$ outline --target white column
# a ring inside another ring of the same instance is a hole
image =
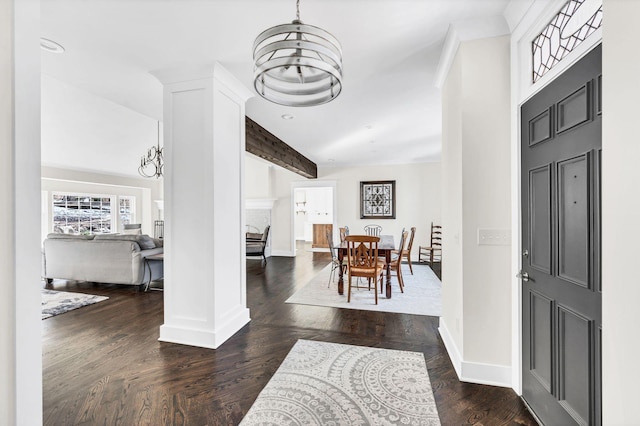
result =
[[[154,71],[154,73],[164,85],[165,213],[165,258],[164,301],[165,321],[160,330],[160,341],[171,342],[215,349],[251,320],[246,305],[246,287],[244,241],[244,205],[245,101],[253,95],[219,64],[209,68]]]
[[[640,71],[640,58],[633,54],[640,39],[640,35],[635,28],[636,19],[640,14],[640,1],[604,0],[603,44],[602,147],[602,291],[602,425],[629,425],[638,423],[636,404],[638,393],[637,384],[640,379],[637,356],[640,351],[640,340],[638,336],[640,288],[638,284],[638,243],[640,239],[640,225],[638,221],[640,206],[637,185],[640,180],[640,169],[638,165],[640,146],[637,142],[638,128],[638,100],[640,96],[640,87],[637,82]]]
[[[37,425],[42,423],[42,383],[40,265],[40,97],[39,0],[0,2],[0,111],[0,252],[0,414],[0,425]]]

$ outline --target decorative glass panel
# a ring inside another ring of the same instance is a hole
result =
[[[360,219],[395,219],[395,181],[372,181],[364,182],[361,182],[360,198],[361,212]]]
[[[562,59],[602,25],[602,0],[570,0],[532,42],[533,72],[533,83],[537,81]]]

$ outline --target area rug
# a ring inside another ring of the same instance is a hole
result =
[[[347,304],[347,279],[345,274],[344,295],[339,295],[337,291],[337,276],[327,288],[332,265],[328,265],[308,283],[293,294],[285,303],[291,303],[341,308],[388,312],[435,316],[441,316],[441,282],[428,265],[413,265],[414,276],[409,272],[408,265],[403,265],[404,293],[401,293],[395,275],[392,276],[392,299],[387,299],[384,294],[379,294],[379,302],[376,306],[372,288],[369,292],[368,288],[352,288],[351,302]],[[368,284],[361,282],[361,286]],[[354,278],[353,285],[357,282]],[[386,276],[384,283],[386,286]]]
[[[245,426],[264,425],[440,425],[438,414],[423,353],[363,347],[349,345],[303,340],[298,340],[281,365],[262,391],[240,424]]]
[[[107,297],[80,293],[56,291],[42,289],[42,319],[44,319],[70,311],[82,307],[106,300],[109,298]]]

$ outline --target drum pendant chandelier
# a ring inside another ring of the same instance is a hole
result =
[[[324,104],[336,98],[342,90],[342,49],[337,39],[321,28],[304,24],[300,21],[299,0],[296,1],[296,19],[290,24],[279,25],[268,29],[258,35],[253,46],[254,72],[254,87],[258,94],[269,101],[286,106],[311,106]]]

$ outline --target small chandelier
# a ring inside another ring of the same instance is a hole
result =
[[[163,156],[163,147],[160,147],[160,125],[158,120],[157,125],[157,138],[158,136],[157,146],[153,146],[149,148],[146,155],[141,157],[140,165],[138,169],[139,174],[144,177],[151,178],[153,177],[158,178],[162,176],[164,163]]]
[[[326,31],[318,27],[303,24],[300,19],[299,0],[296,0],[296,19],[290,24],[279,25],[268,29],[258,35],[253,45],[254,73],[254,87],[259,95],[274,103],[287,106],[312,106],[326,103],[336,98],[342,90],[342,50],[339,41]]]

